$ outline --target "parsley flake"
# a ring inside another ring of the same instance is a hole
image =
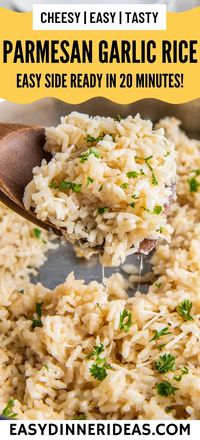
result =
[[[39,239],[41,238],[41,233],[42,233],[41,229],[38,228],[34,228],[33,231],[36,238]]]
[[[186,366],[182,368],[181,370],[181,374],[178,376],[177,375],[172,378],[178,382],[180,382],[182,378],[182,376],[188,374],[189,372],[188,368]]]
[[[97,209],[97,214],[103,214],[107,212],[108,212],[108,207],[101,207]]]
[[[99,346],[94,346],[92,351],[86,356],[86,359],[90,359],[96,356],[99,356],[104,350],[104,346],[101,342]]]
[[[186,321],[193,321],[194,319],[190,314],[190,313],[192,306],[192,302],[188,299],[186,299],[180,303],[176,308],[177,313]]]
[[[10,399],[7,404],[5,408],[4,408],[2,412],[2,416],[8,417],[13,419],[16,418],[17,414],[18,413],[13,413],[13,408],[15,404],[15,400],[11,399]]]
[[[49,368],[47,364],[44,364],[43,366],[47,372],[48,370],[49,372]]]
[[[157,393],[161,396],[168,397],[170,395],[175,394],[175,391],[179,389],[177,388],[172,386],[170,382],[166,381],[162,381],[162,382],[156,384]]]
[[[78,413],[78,414],[74,416],[73,420],[87,420],[87,418],[86,414],[82,413]]]
[[[51,182],[49,186],[50,186],[50,188],[56,189],[64,192],[66,190],[70,190],[70,189],[74,192],[80,192],[82,185],[83,184],[79,184],[72,182],[62,180],[59,184],[54,181]]]
[[[139,158],[139,157],[136,159],[143,160],[147,163],[146,164],[151,172],[152,182],[153,185],[158,185],[158,181],[155,174],[154,175],[154,171],[152,167],[149,162],[153,157],[154,156],[150,156],[146,158]]]
[[[85,142],[92,143],[97,143],[102,140],[103,140],[103,139],[105,136],[104,132],[103,134],[97,137],[96,138],[88,134],[85,139],[87,141]]]
[[[91,183],[95,182],[94,181],[94,179],[88,176],[87,179],[87,186]]]
[[[152,184],[154,185],[158,185],[158,182],[156,177],[154,173],[152,171]]]
[[[127,333],[129,330],[131,326],[131,319],[132,315],[131,312],[126,309],[124,309],[123,312],[120,313],[120,319],[119,326],[120,330],[125,331]]]
[[[131,172],[127,172],[126,175],[128,178],[136,178],[140,175],[135,171],[129,171]]]
[[[154,333],[154,335],[152,339],[151,338],[149,342],[158,340],[159,338],[160,340],[160,336],[161,337],[172,333],[170,332],[168,332],[169,327],[166,327],[164,328],[159,331],[155,330]]]
[[[42,320],[41,322],[42,310],[43,302],[39,302],[41,303],[36,303],[36,311],[35,313],[37,314],[37,318],[32,317],[32,326],[31,326],[33,330],[37,327],[43,327]]]
[[[88,160],[89,156],[92,155],[96,157],[96,158],[100,158],[101,157],[100,153],[96,150],[92,148],[91,147],[88,151],[80,156],[80,162],[83,163]]]
[[[107,373],[107,369],[113,370],[111,369],[113,369],[106,361],[102,359],[101,361],[103,362],[100,362],[100,357],[97,362],[93,364],[90,368],[90,372],[92,376],[100,381],[102,381],[106,378],[108,374]]]
[[[174,356],[170,354],[165,353],[165,354],[160,356],[159,359],[160,360],[155,361],[155,363],[154,365],[156,370],[160,373],[166,373],[170,371],[173,371],[175,367],[175,356]]]
[[[166,344],[160,344],[155,347],[160,351],[164,348]]]
[[[120,188],[121,187],[123,189],[127,189],[129,185],[129,184],[125,182],[126,183],[121,184]]]
[[[83,184],[78,184],[73,182],[67,181],[62,181],[60,184],[59,188],[62,192],[63,191],[71,189],[71,190],[76,193],[80,192],[82,185]]]
[[[52,180],[49,185],[50,188],[53,189],[59,189],[59,186],[55,180]]]
[[[100,346],[94,346],[94,347],[91,353],[88,353],[90,354],[86,356],[86,359],[90,359],[93,358],[95,362],[94,363],[90,368],[90,372],[92,376],[100,381],[103,381],[107,376],[107,370],[111,370],[113,369],[111,365],[107,363],[106,359],[105,358],[101,358],[100,355],[104,350],[104,348],[103,344],[98,345]]]
[[[200,185],[200,184],[195,177],[190,177],[192,178],[188,179],[189,188],[190,192],[197,192]]]
[[[154,208],[153,213],[159,215],[162,211],[162,206],[158,205],[157,204]]]
[[[196,176],[200,176],[200,169],[195,169],[197,170],[193,170],[192,173],[195,173]]]

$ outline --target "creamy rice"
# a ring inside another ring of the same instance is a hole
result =
[[[200,142],[189,138],[181,132],[178,123],[175,119],[166,119],[160,122],[160,126],[165,127],[167,136],[175,140],[177,152],[178,178],[177,187],[178,199],[171,207],[169,221],[174,229],[171,244],[160,243],[152,259],[154,276],[156,280],[150,287],[147,296],[138,292],[134,298],[128,298],[124,278],[117,273],[106,281],[106,287],[94,281],[87,285],[82,280],[75,280],[73,274],[69,275],[65,283],[50,291],[39,284],[35,286],[26,281],[23,294],[6,285],[8,279],[2,279],[1,293],[0,350],[1,368],[0,410],[5,409],[12,398],[12,411],[21,419],[70,419],[77,418],[102,419],[200,419],[200,290],[200,247],[199,243],[200,197],[199,154]],[[16,240],[20,234],[16,230],[14,235],[11,227],[6,227],[7,240]],[[36,303],[41,305],[41,321],[36,313]],[[98,366],[103,367],[104,379],[100,380]],[[11,278],[14,277],[14,267],[10,261]],[[29,231],[33,226],[24,221]],[[124,268],[131,275],[131,266]],[[7,301],[4,300],[4,294],[7,286]],[[11,216],[6,209],[7,222]],[[28,263],[35,268],[34,259]],[[22,221],[16,216],[15,223]],[[123,320],[125,310],[127,315]],[[100,350],[99,356],[96,347]],[[94,377],[95,368],[97,377]],[[37,248],[37,253],[42,251]]]
[[[47,220],[60,229],[66,238],[73,243],[79,241],[84,248],[99,248],[102,254],[101,259],[105,266],[115,266],[124,261],[127,255],[140,251],[146,253],[147,249],[141,246],[144,240],[157,240],[161,238],[169,241],[172,230],[166,219],[166,207],[173,195],[173,186],[175,182],[175,164],[174,143],[165,139],[163,129],[154,130],[151,122],[142,120],[138,114],[134,119],[131,115],[119,121],[110,117],[91,117],[75,112],[61,118],[61,124],[55,128],[47,128],[46,133],[46,142],[45,149],[51,153],[53,157],[49,163],[44,160],[41,165],[33,170],[34,177],[25,190],[24,202],[26,209],[34,208],[38,219],[45,221]]]

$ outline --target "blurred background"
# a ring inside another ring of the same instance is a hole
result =
[[[0,6],[19,11],[31,11],[33,3],[42,3],[40,4],[49,3],[54,3],[52,4],[61,3],[80,3],[78,4],[85,3],[91,3],[95,4],[100,3],[121,3],[121,0],[108,0],[110,1],[102,0],[57,0],[59,1],[53,0],[8,0],[0,0]],[[168,10],[179,12],[199,6],[200,6],[200,0],[143,0],[127,0],[123,2],[132,4],[137,3],[157,3],[159,4],[166,3],[168,7]]]

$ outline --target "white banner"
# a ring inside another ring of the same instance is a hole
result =
[[[33,30],[166,30],[166,5],[148,4],[111,4],[106,4],[37,4],[33,5]]]
[[[200,421],[175,421],[177,420],[146,421],[142,420],[138,421],[90,421],[85,420],[71,421],[13,421],[1,421],[1,439],[6,440],[15,439],[18,437],[26,439],[31,439],[36,438],[37,440],[50,439],[60,440],[67,437],[68,440],[77,439],[84,440],[89,438],[93,438],[114,440],[118,439],[123,440],[134,437],[134,440],[144,438],[157,440],[161,438],[166,439],[172,439],[173,437],[177,440],[183,440],[188,439],[195,440],[198,438]]]

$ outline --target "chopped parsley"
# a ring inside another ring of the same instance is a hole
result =
[[[175,391],[179,389],[177,388],[172,386],[170,382],[166,381],[163,381],[157,384],[156,385],[157,392],[160,396],[167,397],[173,394],[175,394]]]
[[[140,175],[135,171],[129,171],[131,172],[127,172],[126,174],[128,178],[136,178]]]
[[[129,184],[125,182],[126,183],[121,184],[120,188],[121,187],[123,189],[127,189],[129,185]]]
[[[109,133],[109,135],[112,139],[114,143],[115,141],[115,135],[113,133]]]
[[[131,326],[131,319],[132,315],[130,311],[126,309],[124,309],[123,312],[120,313],[120,317],[119,326],[120,330],[125,331],[127,333],[129,330]]]
[[[152,182],[153,185],[158,185],[158,182],[156,177],[154,173],[154,171],[152,167],[149,162],[153,157],[154,156],[150,156],[146,158],[139,158],[139,157],[136,159],[143,160],[146,162],[146,163],[148,167],[151,172]]]
[[[17,414],[18,413],[13,413],[13,408],[15,404],[15,400],[11,399],[10,399],[7,404],[5,408],[4,408],[2,412],[2,416],[12,418],[12,419],[16,418]]]
[[[74,416],[73,420],[87,420],[87,418],[86,414],[82,413],[78,413],[78,414]]]
[[[155,347],[160,351],[164,348],[166,344],[160,344]]]
[[[190,192],[197,192],[200,185],[200,184],[197,180],[196,177],[190,177],[192,178],[188,179],[188,181]]]
[[[43,302],[39,302],[41,303],[36,303],[36,311],[35,313],[37,314],[37,318],[32,317],[32,329],[35,329],[37,327],[42,327],[43,325],[41,319],[42,314],[42,310]]]
[[[135,202],[133,202],[128,205],[131,206],[133,208],[135,208]]]
[[[182,376],[188,374],[189,372],[188,368],[186,366],[181,369],[181,374],[178,376],[176,375],[172,378],[178,382],[180,382],[182,378]]]
[[[192,321],[195,319],[191,316],[190,312],[192,307],[192,302],[188,299],[186,299],[180,303],[176,308],[177,313],[186,321]]]
[[[119,113],[116,118],[116,119],[119,123],[122,119],[121,115]]]
[[[182,375],[188,374],[189,372],[188,368],[185,366],[181,369]]]
[[[94,181],[94,179],[88,176],[87,179],[87,186],[91,183],[95,182]]]
[[[98,303],[96,303],[96,305],[101,311],[101,305]]]
[[[94,346],[92,351],[86,356],[86,359],[90,359],[96,356],[98,357],[104,350],[104,346],[101,342],[99,346]]]
[[[36,238],[39,239],[41,238],[41,233],[42,233],[41,229],[38,228],[34,228],[33,231]]]
[[[107,376],[107,370],[111,370],[113,369],[111,365],[107,363],[106,358],[101,358],[100,355],[104,350],[104,348],[103,344],[98,345],[100,346],[95,346],[90,354],[86,356],[86,359],[90,359],[93,358],[95,362],[94,362],[90,368],[90,372],[92,376],[100,381],[103,381]]]
[[[50,188],[53,189],[59,189],[59,186],[55,180],[52,180],[49,185]]]
[[[37,228],[34,228],[33,231],[34,234],[37,239],[41,239],[42,237],[41,236],[42,232],[41,229]],[[47,244],[47,241],[43,239],[42,238],[42,242],[45,244]]]
[[[107,212],[108,212],[108,207],[101,207],[97,209],[97,214],[103,214]]]
[[[110,364],[107,363],[104,359],[98,358],[98,359],[90,368],[90,372],[92,376],[100,381],[103,381],[107,376],[108,375],[106,370],[108,369],[112,370],[113,369]]]
[[[137,197],[134,193],[131,197],[136,200],[140,199],[138,198],[140,197]]]
[[[142,207],[142,209],[150,213],[150,214],[154,214],[159,215],[162,211],[163,208],[161,207],[163,206],[157,205],[153,208],[155,209],[152,211],[149,209],[145,207]]]
[[[158,182],[156,177],[154,173],[152,171],[152,184],[154,185],[158,185]]]
[[[170,154],[170,152],[167,152],[164,156],[164,157],[168,157]]]
[[[156,370],[160,373],[166,373],[175,369],[175,356],[174,356],[170,354],[165,353],[165,354],[160,356],[159,359],[160,360],[155,361],[155,363],[154,365]]]
[[[101,184],[99,188],[99,192],[101,192],[103,188],[103,184]]]
[[[96,138],[88,134],[85,139],[87,141],[85,142],[92,143],[97,143],[102,140],[103,140],[103,139],[105,136],[105,134],[103,134],[97,137]]]
[[[155,287],[160,288],[162,284],[163,283],[157,283],[156,281],[155,286]]]
[[[60,184],[59,188],[62,192],[63,191],[71,189],[74,192],[76,193],[80,192],[82,185],[83,184],[77,184],[73,182],[67,181],[62,181]]]
[[[73,182],[62,180],[59,184],[54,181],[53,180],[50,184],[50,188],[57,189],[61,191],[70,190],[70,189],[74,192],[80,192],[82,185],[83,184],[77,184]]]
[[[192,173],[195,173],[196,176],[200,176],[200,169],[195,169],[197,170],[193,170]]]
[[[158,205],[157,204],[154,208],[153,213],[159,215],[162,211],[162,206]]]
[[[151,212],[148,208],[144,207],[142,207],[143,210],[148,212],[151,213]]]
[[[160,336],[161,337],[172,333],[170,332],[168,332],[169,327],[166,327],[164,328],[159,331],[155,330],[154,333],[154,335],[152,339],[151,338],[149,342],[158,340],[159,338],[160,340]]]
[[[47,364],[44,364],[43,366],[47,372],[48,370],[49,372],[49,368]]]
[[[80,156],[80,162],[83,163],[89,159],[87,158],[91,155],[96,156],[94,157],[99,158],[101,157],[100,153],[96,150],[92,148],[91,147],[88,151]]]

